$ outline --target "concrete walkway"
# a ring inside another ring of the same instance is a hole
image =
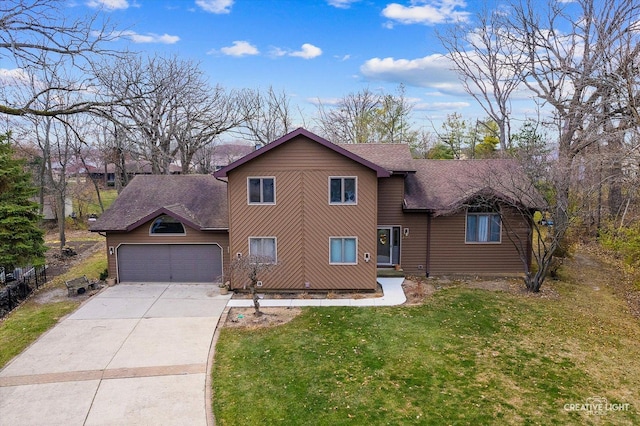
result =
[[[391,306],[403,304],[406,300],[405,294],[402,288],[403,278],[378,278],[377,280],[383,290],[383,296],[379,297],[352,299],[264,299],[260,301],[260,307],[292,307],[315,306]],[[229,307],[252,307],[254,302],[250,299],[230,299],[227,305]]]
[[[220,296],[216,285],[121,284],[102,291],[41,337],[0,372],[0,425],[166,425],[170,424],[207,425],[207,404],[206,392],[207,365],[214,331],[230,296]]]
[[[121,284],[106,289],[91,298],[76,311],[47,332],[0,371],[0,426],[41,425],[204,425],[212,424],[211,403],[207,381],[215,331],[225,307],[252,306],[252,301],[245,299],[230,300],[230,296],[220,296],[218,286],[197,284],[146,284]],[[406,299],[401,286],[403,278],[379,278],[384,297],[355,299],[272,299],[260,301],[263,307],[276,306],[390,306],[404,303]]]

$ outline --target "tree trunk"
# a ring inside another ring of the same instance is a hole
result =
[[[64,192],[58,192],[57,197],[58,201],[57,202],[57,215],[58,227],[60,242],[60,248],[61,252],[66,245],[65,224],[65,209],[66,211],[65,202],[65,196]]]
[[[84,156],[80,155],[80,159],[82,163],[84,168],[93,184],[97,197],[101,212],[104,212],[104,206],[102,200],[100,191],[99,186],[97,181],[92,174],[88,172],[87,165],[85,161]],[[105,175],[106,177],[106,172]]]
[[[259,297],[257,293],[256,288],[257,280],[255,279],[251,279],[250,289],[250,293],[252,296],[255,311],[254,314],[256,316],[262,316],[263,313],[260,310]]]

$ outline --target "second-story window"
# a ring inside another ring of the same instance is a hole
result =
[[[357,182],[356,177],[331,177],[329,180],[329,200],[330,204],[357,204]]]
[[[248,179],[248,204],[275,204],[275,177],[253,177]]]

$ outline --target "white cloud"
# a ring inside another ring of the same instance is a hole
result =
[[[382,15],[390,20],[398,22],[402,24],[418,24],[431,25],[455,22],[467,22],[471,13],[455,9],[466,7],[466,2],[462,0],[431,0],[427,1],[412,2],[411,6],[406,6],[396,3],[389,4],[383,9]],[[392,27],[392,23],[387,23],[386,27]]]
[[[322,55],[322,50],[314,45],[308,43],[304,43],[298,51],[293,51],[285,49],[278,47],[271,47],[268,54],[272,57],[281,57],[285,56],[298,57],[305,59],[311,59]]]
[[[17,86],[21,85],[28,84],[30,80],[29,76],[24,70],[20,68],[10,69],[0,68],[0,83],[4,86]]]
[[[419,111],[457,111],[471,106],[470,102],[454,101],[450,102],[433,102],[415,103],[412,110]]]
[[[292,52],[288,55],[295,57],[300,57],[304,59],[311,59],[319,56],[323,53],[321,49],[309,43],[305,43],[301,46],[301,50]]]
[[[316,105],[330,106],[334,106],[338,105],[341,101],[341,99],[339,98],[308,98],[307,101],[312,104],[318,106]]]
[[[331,6],[338,8],[344,9],[348,9],[351,5],[352,4],[357,2],[361,0],[327,0],[327,3]]]
[[[269,52],[269,55],[273,57],[280,57],[285,56],[287,55],[287,51],[278,47],[272,47]]]
[[[465,93],[459,81],[456,73],[452,70],[453,66],[452,62],[445,56],[441,54],[435,54],[424,57],[410,60],[406,59],[395,59],[390,57],[382,59],[380,58],[373,58],[365,62],[360,68],[361,74],[370,79],[390,82],[395,83],[404,83],[420,87],[425,87],[438,90],[438,91],[456,95]]]
[[[162,35],[151,33],[144,34],[140,34],[129,30],[124,31],[115,32],[107,36],[115,40],[121,38],[126,38],[130,40],[135,43],[151,43],[170,44],[174,44],[181,40],[179,36],[170,35],[166,33]],[[99,33],[94,33],[93,34],[98,37]]]
[[[204,10],[204,11],[216,14],[227,14],[231,12],[231,8],[234,4],[234,0],[196,0],[195,4]]]
[[[253,45],[246,41],[234,41],[232,46],[224,47],[220,49],[220,52],[226,55],[231,56],[240,57],[250,55],[255,55],[259,54],[259,50]]]
[[[128,0],[91,0],[87,2],[87,6],[94,8],[103,8],[109,10],[127,9],[129,6]]]

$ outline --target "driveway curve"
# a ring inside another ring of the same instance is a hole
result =
[[[204,284],[146,284],[125,283],[103,290],[41,337],[0,371],[0,425],[90,425],[139,424],[170,425],[175,424],[206,425],[208,400],[206,389],[207,363],[216,327],[230,296],[221,296],[217,286]]]

